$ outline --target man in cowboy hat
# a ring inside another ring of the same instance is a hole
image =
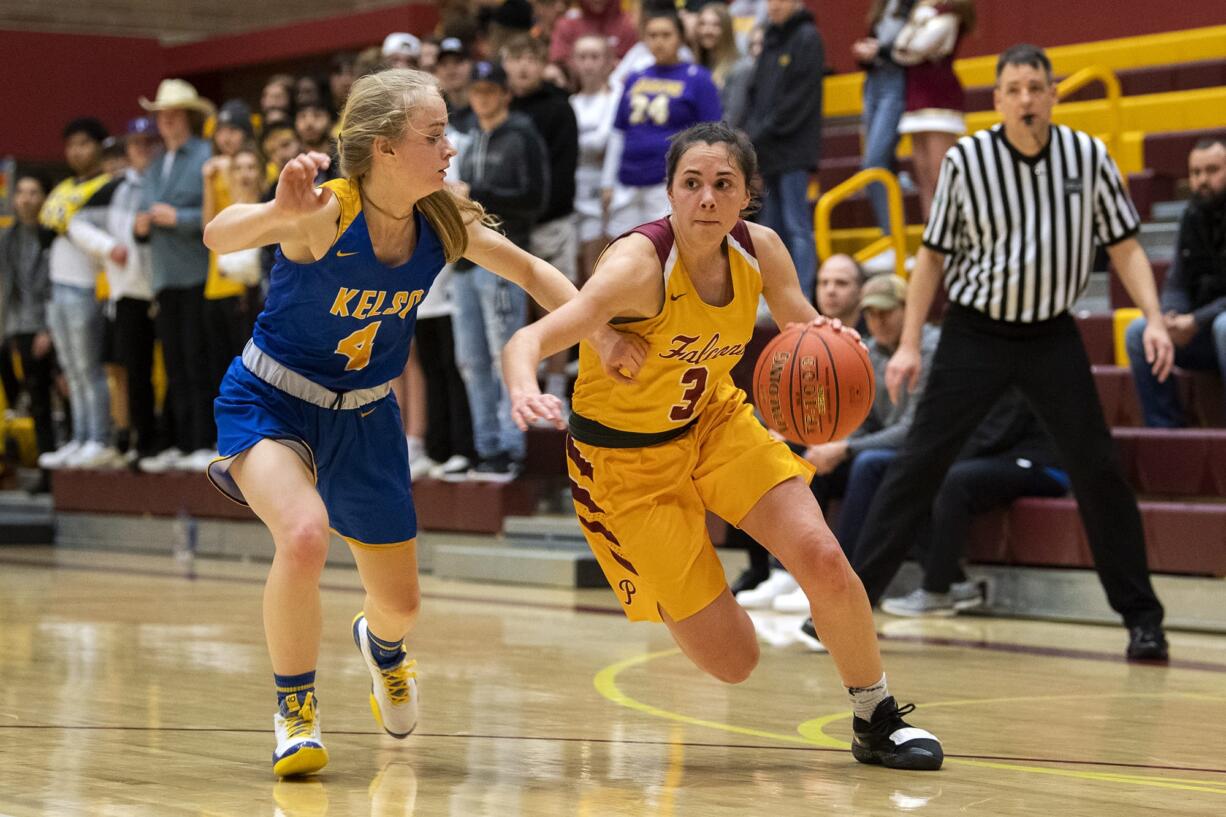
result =
[[[133,231],[150,242],[152,262],[152,284],[156,306],[155,332],[163,346],[174,432],[170,447],[155,457],[140,460],[142,470],[155,471],[206,466],[216,440],[208,373],[200,362],[204,360],[203,289],[208,269],[208,253],[202,241],[203,166],[212,153],[209,143],[198,137],[205,119],[215,111],[211,102],[200,97],[193,85],[176,78],[161,81],[154,101],[141,97],[140,106],[154,114],[165,150],[154,157],[147,171],[141,209]]]

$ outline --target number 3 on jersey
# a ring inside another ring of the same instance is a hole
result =
[[[680,383],[684,386],[688,386],[682,394],[683,403],[673,405],[670,410],[669,417],[671,421],[684,421],[692,418],[696,405],[706,390],[708,378],[708,370],[704,367],[695,367],[686,370],[680,378]]]
[[[375,321],[352,333],[338,342],[334,353],[344,355],[347,359],[344,371],[354,371],[363,369],[369,364],[373,348],[373,342],[382,322]]]

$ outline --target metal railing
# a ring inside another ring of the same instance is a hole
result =
[[[1057,97],[1062,99],[1086,86],[1095,82],[1101,82],[1104,87],[1109,113],[1109,130],[1102,137],[1109,151],[1113,153],[1119,149],[1122,131],[1121,86],[1117,75],[1110,69],[1101,65],[1092,65],[1078,71],[1058,83],[1057,88]]]
[[[891,247],[895,250],[895,272],[905,279],[906,231],[902,192],[897,178],[891,171],[881,168],[869,168],[861,171],[820,196],[815,209],[814,222],[815,237],[819,259],[829,258],[833,253],[831,214],[835,206],[852,196],[872,183],[882,183],[887,190],[890,234],[881,237],[854,253],[855,260],[862,262]]]

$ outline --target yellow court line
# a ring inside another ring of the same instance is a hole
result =
[[[807,721],[798,726],[799,736],[780,733],[698,718],[654,706],[632,698],[620,689],[616,680],[622,671],[662,658],[679,655],[681,650],[671,649],[633,656],[605,667],[596,673],[592,682],[600,695],[615,704],[656,717],[677,722],[788,743],[828,748],[849,749],[850,744],[826,734],[823,729],[832,722],[851,718],[851,711],[843,711]],[[1085,771],[964,758],[947,758],[946,763],[973,767],[1086,780],[1226,795],[1226,782],[1190,779],[1162,778],[1117,773]],[[1193,693],[1185,696],[1181,694],[1137,693],[1113,694],[1093,694],[1019,697],[939,702],[923,705],[927,708],[1036,701],[1117,697],[1139,698],[1204,697]]]

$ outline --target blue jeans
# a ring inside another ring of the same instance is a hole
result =
[[[1126,346],[1142,410],[1145,425],[1151,427],[1176,428],[1186,426],[1183,408],[1180,402],[1174,376],[1169,376],[1165,383],[1159,383],[1145,360],[1143,334],[1146,323],[1144,318],[1136,318],[1126,330]],[[1217,370],[1226,376],[1226,312],[1216,317],[1211,326],[1201,328],[1187,346],[1175,349],[1175,364],[1183,369],[1208,371]]]
[[[867,72],[863,93],[864,153],[861,168],[893,168],[897,144],[899,139],[898,125],[905,108],[905,70],[899,66],[888,64]],[[877,222],[885,234],[889,234],[888,198],[884,184],[873,184],[867,189]]]
[[[815,294],[817,263],[812,209],[807,198],[809,175],[808,170],[794,170],[764,177],[764,190],[759,222],[777,232],[785,243],[796,267],[801,288],[808,300],[812,302]]]
[[[68,383],[73,423],[73,440],[79,443],[94,442],[109,444],[110,410],[109,392],[102,360],[104,319],[93,289],[53,283],[51,299],[47,308],[48,323],[59,361]]]
[[[873,499],[884,478],[887,469],[897,456],[897,449],[870,449],[859,452],[852,460],[838,519],[838,539],[850,560]]]
[[[450,292],[454,307],[453,322],[456,361],[466,390],[471,412],[475,447],[478,457],[487,459],[506,452],[515,460],[522,460],[525,452],[525,437],[511,419],[509,397],[501,377],[500,357],[502,349],[513,334],[527,323],[527,294],[518,286],[480,267],[475,267],[466,272],[457,271],[450,279]]]

